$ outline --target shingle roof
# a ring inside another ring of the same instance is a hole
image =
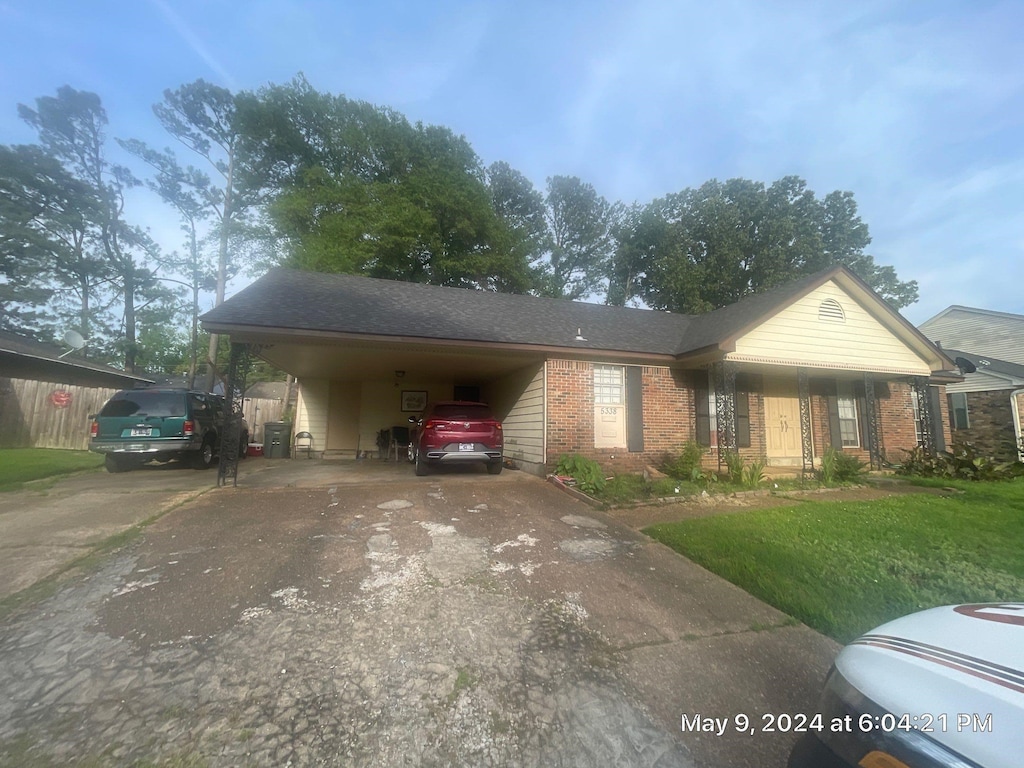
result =
[[[131,386],[137,383],[147,383],[150,379],[77,358],[72,355],[61,357],[68,351],[55,344],[39,341],[8,331],[0,331],[0,360],[4,361],[3,371],[17,377],[49,376],[48,380],[79,380],[83,383],[99,386]]]
[[[451,288],[346,275],[317,273],[276,268],[202,317],[204,327],[216,329],[241,326],[355,334],[547,346],[673,355],[690,322],[691,316],[554,299]],[[586,341],[574,341],[578,328]]]
[[[702,315],[688,315],[517,295],[467,290],[346,275],[318,273],[276,268],[202,317],[205,328],[218,332],[252,328],[469,341],[677,356],[725,343],[753,327],[810,290],[840,274],[860,283],[846,268],[833,267]],[[575,341],[578,328],[586,341]],[[917,335],[916,329],[901,321]]]

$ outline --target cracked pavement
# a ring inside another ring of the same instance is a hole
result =
[[[305,487],[245,487],[213,490],[176,508],[90,570],[66,581],[56,594],[0,622],[0,764],[194,765],[199,766],[754,766],[783,765],[794,736],[681,733],[681,715],[725,716],[812,712],[835,645],[691,563],[536,478],[512,471],[496,477],[460,472],[417,479],[408,472],[390,480]]]

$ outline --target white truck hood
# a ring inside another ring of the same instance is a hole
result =
[[[879,627],[848,645],[835,660],[836,670],[857,690],[898,718],[906,715],[913,726],[931,725],[930,737],[987,768],[1011,768],[1022,764],[1020,736],[1024,727],[1024,603],[996,603],[939,607],[894,620]]]

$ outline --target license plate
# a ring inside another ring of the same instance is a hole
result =
[[[459,452],[471,452],[475,450],[475,444],[471,443],[459,443]]]
[[[131,437],[148,437],[152,435],[152,428],[143,428],[137,427],[131,429]]]

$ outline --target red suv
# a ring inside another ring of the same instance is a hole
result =
[[[419,419],[409,419],[418,425],[417,434],[413,437],[410,448],[410,460],[414,462],[416,476],[428,474],[431,465],[467,462],[485,462],[489,474],[499,474],[503,467],[503,435],[501,422],[495,418],[488,405],[479,402],[443,401],[430,405]]]

